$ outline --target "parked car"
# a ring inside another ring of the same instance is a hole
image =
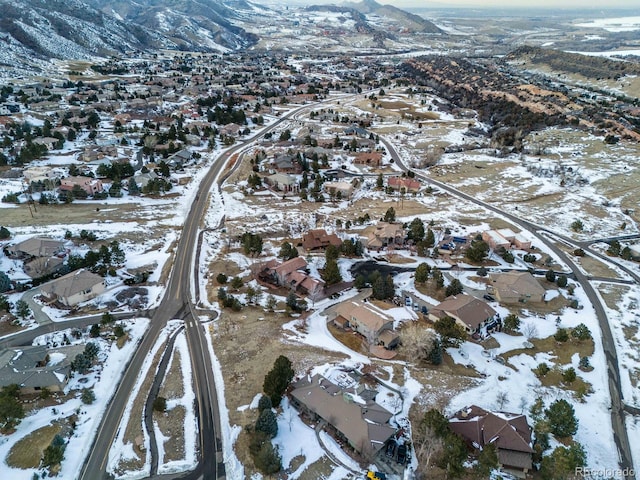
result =
[[[386,474],[380,472],[368,471],[367,474],[366,479],[369,480],[386,480]]]
[[[483,297],[485,300],[490,301],[495,301],[495,298],[492,296],[488,294],[484,294]]]
[[[406,463],[407,459],[407,446],[404,444],[398,446],[396,459],[397,463],[403,465]]]
[[[397,444],[395,440],[389,440],[386,445],[386,451],[385,449],[386,456],[391,457],[393,458],[395,454],[396,450]]]

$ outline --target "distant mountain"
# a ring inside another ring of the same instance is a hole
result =
[[[19,65],[36,65],[51,58],[66,59],[76,59],[130,50],[165,47],[173,46],[167,40],[138,25],[125,23],[90,7],[85,3],[75,0],[0,0],[0,68],[5,67],[10,68]]]
[[[227,5],[220,0],[0,0],[0,73],[5,77],[18,76],[22,73],[35,72],[43,69],[51,59],[85,59],[97,56],[106,56],[133,50],[146,50],[164,48],[198,51],[223,51],[237,49],[251,45],[257,41],[257,37],[232,24],[233,19],[241,19],[256,8],[246,0],[227,0]]]
[[[343,6],[354,9],[365,15],[370,14],[374,14],[383,18],[392,19],[403,25],[407,30],[422,33],[430,33],[441,34],[446,33],[433,23],[419,16],[390,5],[382,5],[373,0],[363,0],[358,3],[344,3]]]
[[[226,2],[221,0],[83,0],[101,11],[129,23],[134,23],[162,35],[183,50],[197,51],[230,50],[247,47],[253,44],[259,39],[255,36],[232,24],[233,20],[244,19],[245,14],[254,10],[254,6],[249,2],[242,0],[231,0]]]

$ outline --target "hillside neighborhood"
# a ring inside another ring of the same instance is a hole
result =
[[[2,83],[0,98],[0,477],[18,480],[45,478],[198,478],[361,479],[484,478],[557,479],[570,477],[579,469],[613,473],[598,478],[634,478],[620,468],[640,468],[635,446],[640,440],[640,372],[638,312],[640,245],[635,209],[597,190],[603,174],[596,166],[576,167],[591,183],[569,184],[578,155],[595,161],[614,154],[633,156],[635,145],[595,154],[562,144],[534,149],[546,134],[560,136],[557,126],[519,133],[520,151],[499,132],[489,139],[487,118],[444,97],[441,73],[458,67],[437,63],[373,61],[367,56],[315,58],[283,53],[206,53],[163,50],[80,63],[52,78]],[[604,130],[579,121],[562,126],[602,147]],[[561,181],[542,167],[564,161]],[[428,85],[415,78],[416,70],[435,76]]]

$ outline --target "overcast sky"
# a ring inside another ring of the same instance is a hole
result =
[[[454,6],[463,7],[525,7],[529,8],[534,7],[562,9],[567,8],[598,9],[602,10],[610,8],[636,8],[640,10],[639,0],[523,0],[442,0],[438,1],[428,0],[375,0],[379,3],[393,5],[399,7],[418,7],[429,8],[450,7]],[[340,4],[345,2],[341,0],[281,0],[285,3],[304,5],[332,3]],[[281,3],[276,0],[271,0],[267,3]],[[356,3],[360,0],[350,0],[351,2]]]

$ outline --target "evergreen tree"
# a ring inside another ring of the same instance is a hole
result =
[[[424,283],[428,280],[431,268],[428,264],[423,262],[423,263],[419,264],[415,272],[415,282],[418,283]]]
[[[442,345],[439,339],[437,338],[433,340],[432,347],[428,354],[429,362],[433,365],[439,365],[443,363]]]
[[[137,183],[134,178],[135,177],[131,177],[128,181],[128,189],[129,195],[139,195],[140,193],[140,188],[139,188]]]
[[[515,332],[519,330],[521,322],[517,314],[509,314],[506,318],[505,316],[504,324],[504,328],[508,331]]]
[[[16,302],[15,306],[16,310],[16,315],[22,319],[24,320],[27,317],[31,314],[31,310],[27,302],[21,299]]]
[[[279,257],[286,261],[287,260],[294,258],[298,256],[298,250],[292,244],[288,242],[284,242],[281,246],[278,256]]]
[[[24,418],[25,413],[22,404],[19,399],[20,386],[14,384],[2,388],[0,392],[0,428],[5,429],[11,429],[18,424],[20,419]]]
[[[1,228],[0,226],[0,240],[5,240],[10,238],[11,234],[10,232],[6,227],[2,226]]]
[[[425,230],[423,221],[417,217],[410,222],[409,227],[408,238],[412,240],[416,243],[423,240],[425,236]]]
[[[262,410],[259,415],[255,425],[255,430],[265,433],[269,438],[273,438],[277,435],[278,429],[277,420],[275,414],[271,408],[267,408]]]
[[[585,466],[586,462],[586,455],[582,446],[578,442],[573,442],[569,447],[561,446],[557,447],[551,454],[542,458],[541,467],[541,473],[543,480],[564,480],[573,476],[579,467]]]
[[[396,213],[394,208],[393,207],[389,207],[385,213],[383,220],[386,222],[391,223],[395,222],[396,218]]]
[[[286,356],[280,355],[276,360],[272,369],[267,374],[264,379],[263,388],[264,393],[269,396],[273,406],[278,408],[283,395],[293,378],[294,374],[291,362]]]
[[[0,293],[2,293],[10,290],[11,288],[11,281],[7,274],[3,271],[0,271]]]
[[[262,395],[259,400],[257,408],[260,413],[264,410],[273,408],[272,407],[271,398],[265,395]]]
[[[463,286],[461,282],[456,278],[455,277],[447,287],[445,293],[447,297],[450,296],[457,295],[463,292]]]
[[[435,236],[432,230],[429,228],[426,233],[425,242],[427,247],[433,247],[435,244]]]
[[[327,286],[333,285],[342,282],[342,276],[338,265],[337,260],[331,258],[326,261],[324,269],[322,272],[321,277],[324,281]]]
[[[489,478],[492,470],[499,466],[496,446],[492,443],[484,445],[477,458],[478,462],[475,467],[475,472],[479,477],[484,479]]]
[[[574,409],[566,400],[560,399],[552,403],[545,411],[545,416],[551,433],[557,437],[562,438],[573,435],[577,432],[578,422]]]
[[[475,263],[479,263],[483,261],[487,256],[489,251],[489,247],[485,241],[476,239],[472,241],[470,246],[466,249],[465,255],[467,259]]]
[[[9,312],[11,305],[6,295],[0,295],[0,311]]]
[[[441,319],[437,320],[434,325],[434,329],[441,335],[442,342],[444,347],[458,346],[460,342],[466,339],[467,335],[466,331],[451,317],[446,316]]]
[[[555,272],[551,269],[550,269],[546,272],[545,276],[546,280],[550,282],[555,282],[556,278],[556,276]]]

